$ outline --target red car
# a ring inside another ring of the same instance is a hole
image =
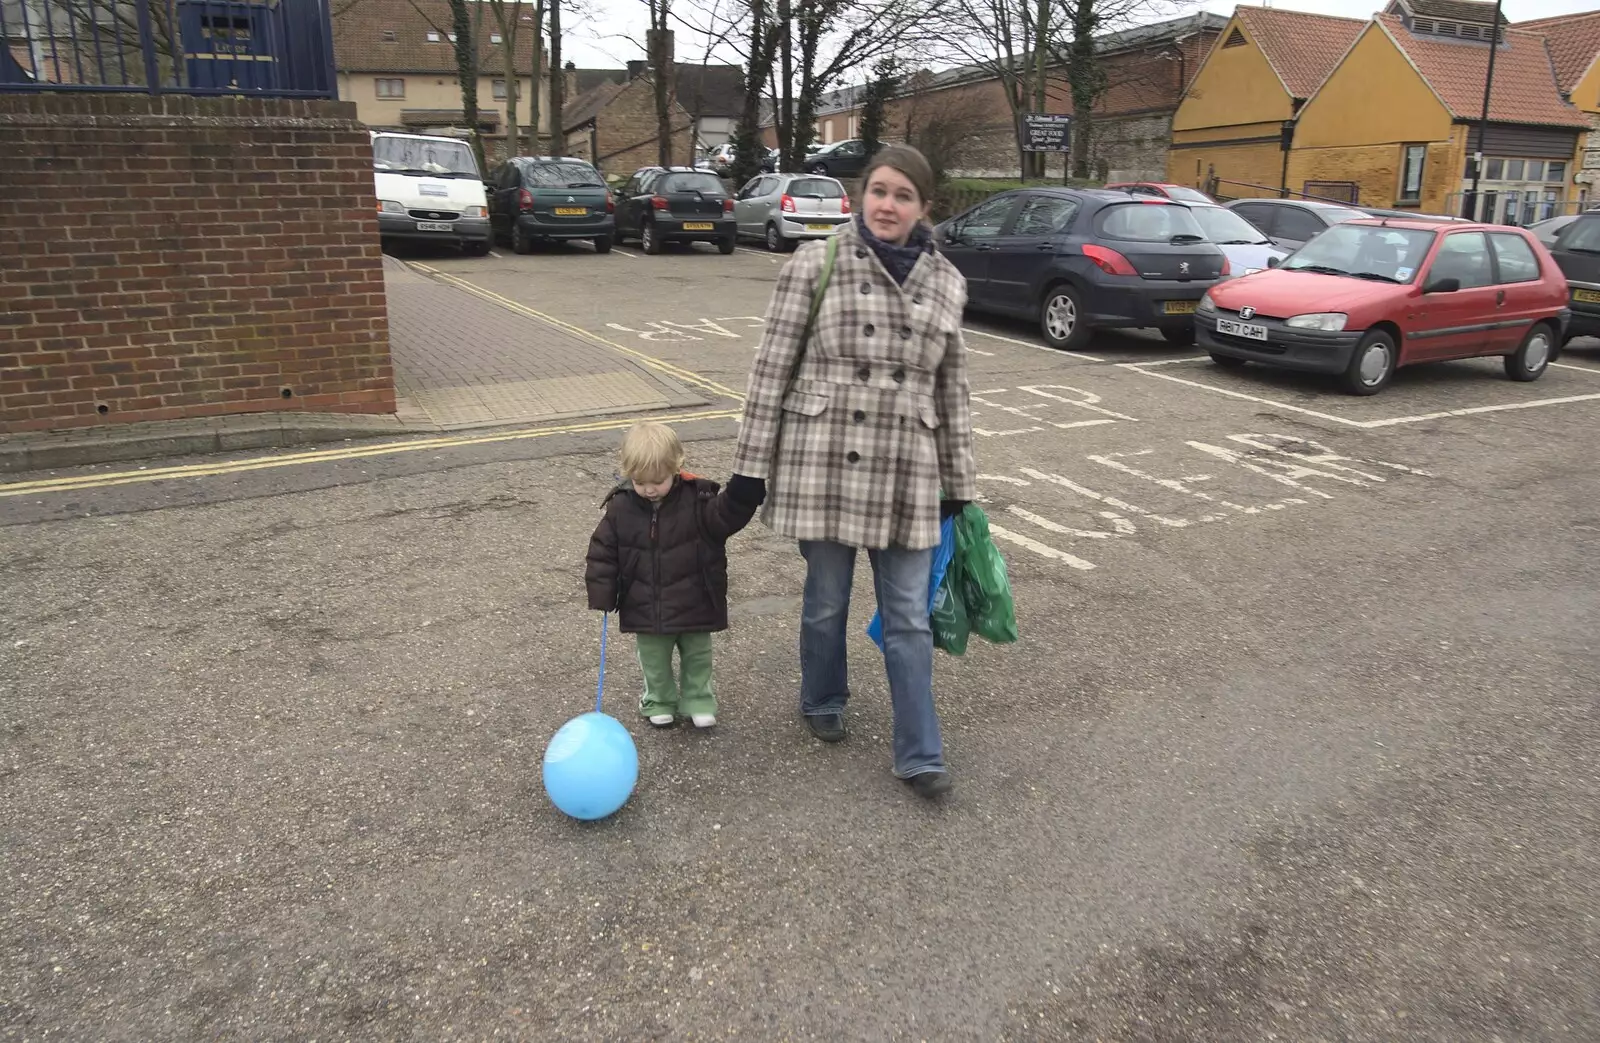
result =
[[[1374,395],[1387,384],[1398,367],[1415,363],[1504,355],[1507,376],[1518,381],[1535,381],[1557,356],[1571,315],[1565,277],[1546,248],[1522,228],[1468,223],[1446,225],[1419,219],[1353,220],[1331,226],[1272,269],[1216,284],[1201,300],[1196,311],[1196,338],[1218,364],[1234,368],[1251,361],[1288,369],[1337,375],[1347,392]]]
[[[1217,201],[1205,193],[1191,187],[1166,183],[1142,182],[1123,182],[1104,185],[1105,189],[1122,189],[1134,194],[1153,196],[1186,203],[1204,203],[1216,205]]]

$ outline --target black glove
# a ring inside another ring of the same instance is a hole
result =
[[[764,479],[753,478],[734,473],[729,479],[727,490],[730,498],[745,506],[758,506],[764,502],[766,491],[766,483]]]
[[[960,514],[969,501],[953,499],[942,499],[940,503],[940,516],[941,522],[956,515]]]

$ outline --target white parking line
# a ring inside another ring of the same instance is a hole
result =
[[[995,525],[991,521],[988,531],[992,536],[1015,544],[1043,557],[1063,562],[1071,568],[1088,571],[1096,568],[1095,564],[1017,533]]]
[[[1350,427],[1367,430],[1433,420],[1600,400],[1600,393],[1566,396],[1524,402],[1460,408],[1415,415],[1361,421],[1305,408],[1279,401],[1202,383],[1161,372],[1152,372],[1149,367],[1188,361],[1203,361],[1203,357],[1190,359],[1118,364],[1118,368],[1130,370],[1175,383],[1274,408],[1294,412]],[[1600,377],[1600,371],[1557,363],[1553,364],[1568,369],[1584,369]]]
[[[1588,373],[1596,376],[1600,376],[1600,368],[1560,363],[1550,363],[1551,368],[1558,368]]]
[[[1082,353],[1056,349],[1044,345],[1038,344],[966,327],[962,327],[962,333],[986,337],[1010,344],[1092,362],[1106,362],[1106,359]]]

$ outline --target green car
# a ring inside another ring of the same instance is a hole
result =
[[[576,157],[514,157],[498,167],[486,184],[493,238],[508,243],[516,253],[528,253],[535,241],[590,239],[598,253],[609,252],[615,240],[614,204],[603,177],[592,165]]]

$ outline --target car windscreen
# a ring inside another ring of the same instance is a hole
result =
[[[1344,275],[1384,282],[1407,284],[1413,281],[1435,237],[1431,231],[1373,225],[1338,224],[1331,227],[1303,246],[1279,267],[1283,270],[1305,270],[1323,274]]]
[[[1239,244],[1265,244],[1269,240],[1259,229],[1237,213],[1220,207],[1205,206],[1192,208],[1190,212],[1208,239],[1213,243],[1230,245]]]
[[[1591,253],[1600,253],[1600,217],[1580,217],[1568,228],[1563,233],[1558,245],[1559,249]]]
[[[604,188],[605,183],[596,170],[587,164],[579,162],[564,161],[560,162],[542,162],[529,164],[525,169],[527,183],[536,187],[554,187],[567,188],[590,187]]]
[[[1100,236],[1122,240],[1165,243],[1206,241],[1207,237],[1188,208],[1164,203],[1140,202],[1125,204],[1115,204],[1100,211],[1097,217],[1097,228]]]
[[[1197,190],[1181,186],[1163,186],[1166,193],[1169,197],[1180,202],[1201,203],[1212,203],[1213,201],[1203,193]]]
[[[707,173],[673,173],[665,176],[656,186],[656,191],[664,193],[698,193],[709,195],[726,193],[723,184],[715,175]]]
[[[1372,216],[1360,210],[1341,207],[1326,207],[1317,209],[1317,213],[1324,221],[1330,225],[1356,220],[1366,219]]]
[[[844,197],[843,187],[836,181],[823,178],[802,178],[791,182],[786,190],[788,194],[798,198],[835,199]]]
[[[479,176],[472,152],[465,143],[403,136],[380,135],[373,139],[373,164],[376,171],[388,173],[475,178]]]

